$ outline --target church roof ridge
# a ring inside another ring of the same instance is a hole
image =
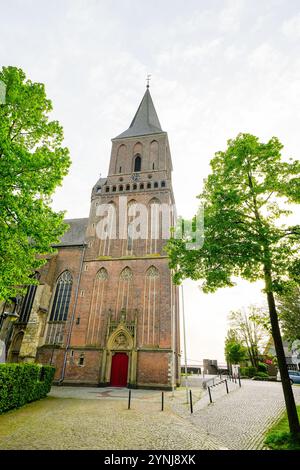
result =
[[[128,129],[111,140],[117,139],[152,134],[160,133],[164,133],[161,127],[152,99],[150,92],[148,86],[147,88],[141,102],[133,119]]]

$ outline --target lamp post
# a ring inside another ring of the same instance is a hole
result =
[[[181,290],[182,310],[182,315],[183,327],[184,347],[184,351],[185,371],[185,380],[186,394],[186,398],[188,404],[189,399],[188,386],[187,367],[187,358],[186,339],[186,334],[185,321],[184,302],[184,295],[183,286],[181,283]]]

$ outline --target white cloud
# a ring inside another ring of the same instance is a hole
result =
[[[241,0],[227,0],[225,7],[221,11],[218,18],[218,25],[221,31],[225,32],[229,32],[233,33],[239,31],[240,27],[241,14],[243,10],[243,6],[244,2]]]
[[[282,31],[288,38],[296,40],[300,38],[300,14],[296,16],[289,19],[285,21],[284,22],[281,29]]]

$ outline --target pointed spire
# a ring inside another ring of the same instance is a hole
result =
[[[138,136],[150,134],[163,133],[152,99],[150,93],[148,85],[142,100],[134,117],[128,129],[116,137],[114,138],[121,138]]]

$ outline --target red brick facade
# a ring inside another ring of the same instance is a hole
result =
[[[88,219],[71,220],[69,232],[65,235],[57,252],[41,270],[40,289],[48,288],[48,296],[41,295],[43,305],[48,313],[39,316],[42,325],[38,334],[36,353],[36,361],[43,363],[53,363],[56,367],[55,380],[68,384],[110,385],[111,366],[115,352],[124,352],[129,356],[126,386],[132,387],[171,388],[173,384],[179,383],[179,330],[178,289],[172,284],[168,261],[164,248],[166,241],[164,232],[161,207],[167,208],[169,227],[174,223],[173,209],[174,205],[171,178],[172,166],[167,134],[159,128],[145,130],[145,135],[122,135],[112,140],[112,148],[108,177],[99,179],[92,191],[90,214]],[[56,321],[52,311],[57,303],[55,296],[60,277],[66,271],[71,280],[69,287],[63,287],[63,300],[71,292],[65,319]],[[150,113],[155,113],[148,89],[139,108]],[[108,212],[100,213],[104,203],[115,209],[115,215],[105,226],[104,221]],[[100,239],[101,226],[110,234],[108,238]],[[140,125],[145,117],[137,115],[134,125]],[[130,235],[133,228],[142,235],[137,239]],[[139,223],[134,224],[142,210],[144,214]],[[79,231],[84,229],[85,234],[81,239]],[[34,307],[39,312],[39,304]]]

